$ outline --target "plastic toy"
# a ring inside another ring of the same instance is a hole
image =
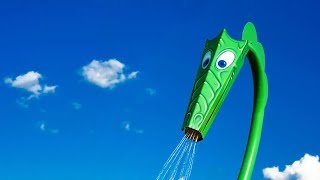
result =
[[[242,40],[238,41],[230,37],[225,29],[213,40],[207,40],[198,71],[182,128],[186,134],[194,134],[188,137],[195,141],[200,141],[204,139],[218,112],[228,93],[243,65],[246,56],[249,61],[252,70],[254,85],[254,103],[251,124],[250,132],[245,153],[240,172],[238,176],[238,180],[250,180],[257,154],[263,125],[264,111],[266,105],[268,94],[268,83],[265,71],[265,58],[263,46],[258,42],[256,30],[253,24],[249,22],[245,26],[242,35]]]

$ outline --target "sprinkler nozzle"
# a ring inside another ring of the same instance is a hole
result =
[[[201,133],[198,131],[191,128],[186,128],[185,131],[185,136],[189,139],[195,142],[201,141],[203,139]]]

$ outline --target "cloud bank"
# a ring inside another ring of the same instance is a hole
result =
[[[265,178],[273,180],[290,180],[294,179],[299,180],[320,180],[320,165],[319,156],[312,156],[308,154],[305,154],[301,159],[296,161],[291,165],[286,165],[286,167],[284,171],[280,171],[278,166],[263,169],[263,173]]]
[[[111,59],[107,61],[102,61],[94,60],[89,63],[89,64],[82,67],[82,76],[89,82],[98,86],[102,88],[113,88],[120,83],[122,83],[129,79],[133,79],[137,77],[138,71],[131,72],[127,76],[124,72],[125,65],[116,59]]]

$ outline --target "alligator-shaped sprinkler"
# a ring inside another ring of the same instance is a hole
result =
[[[268,83],[265,71],[265,58],[263,46],[258,42],[256,30],[253,24],[249,22],[244,27],[241,41],[235,40],[230,37],[225,29],[213,40],[207,40],[203,54],[201,63],[197,74],[192,93],[185,117],[182,128],[189,139],[191,139],[197,142],[204,139],[231,87],[239,72],[243,65],[245,57],[249,60],[252,71],[254,84],[254,104],[250,132],[246,149],[240,172],[238,176],[238,180],[250,180],[257,154],[263,125],[264,111],[266,105],[268,94]]]

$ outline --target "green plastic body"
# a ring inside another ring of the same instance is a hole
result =
[[[262,129],[264,113],[268,95],[268,84],[265,72],[265,58],[263,46],[258,42],[256,31],[254,25],[248,22],[243,31],[242,40],[238,41],[230,37],[224,29],[217,37],[212,40],[207,40],[200,65],[193,88],[192,94],[190,100],[182,127],[183,130],[190,128],[200,133],[199,141],[205,138],[219,110],[244,63],[245,57],[249,60],[253,75],[254,89],[254,102],[251,125],[247,146],[241,169],[239,174],[238,179],[243,180],[250,180],[258,150]],[[229,64],[225,62],[229,59]]]

